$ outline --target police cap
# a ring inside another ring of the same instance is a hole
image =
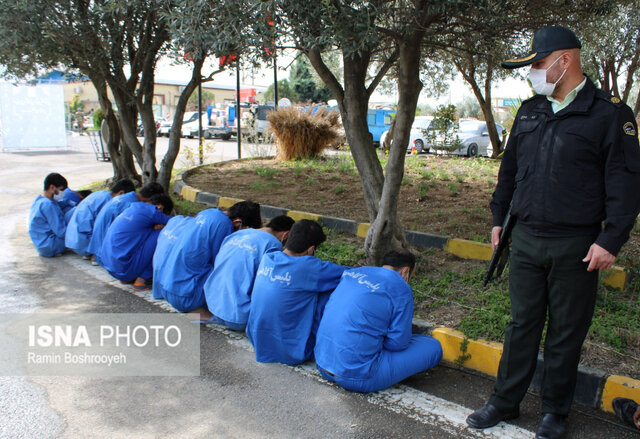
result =
[[[505,61],[501,63],[502,67],[509,69],[517,68],[529,65],[547,56],[557,50],[577,48],[581,49],[581,44],[574,32],[567,28],[562,26],[550,26],[542,28],[535,32],[534,36],[531,42],[529,53],[521,58],[511,59]]]

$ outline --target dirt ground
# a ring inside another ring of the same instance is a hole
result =
[[[252,200],[264,204],[365,222],[369,221],[363,199],[360,180],[352,166],[335,158],[313,163],[286,163],[268,159],[259,159],[227,162],[198,169],[186,175],[184,182],[201,190],[230,197]],[[489,203],[496,179],[498,165],[487,162],[471,172],[468,163],[448,162],[428,156],[408,157],[398,207],[399,216],[406,229],[483,242],[488,242],[491,220]],[[582,364],[612,373],[640,378],[640,342],[637,336],[624,352],[619,352],[603,343],[588,339],[583,348]],[[441,299],[427,297],[420,299],[416,297],[415,314],[436,325],[455,327],[469,310],[456,301],[448,302],[446,306],[434,306],[434,302]],[[428,261],[422,268],[426,275],[438,276],[441,271],[468,272],[486,268],[486,262],[463,260],[443,251],[414,249],[421,253],[421,260]],[[618,259],[619,265],[638,266],[640,259],[640,228],[636,227]],[[362,240],[356,237],[342,237],[357,246],[362,246]]]
[[[229,162],[207,167],[188,174],[185,180],[190,185],[202,190],[226,196],[250,200],[279,207],[350,219],[360,222],[369,222],[362,192],[361,181],[353,169],[348,173],[342,165],[331,171],[326,165],[317,170],[312,166],[293,166],[270,159],[256,159]],[[468,169],[463,168],[457,173],[432,172],[426,179],[415,171],[426,166],[432,169],[436,167],[432,156],[424,155],[419,157],[409,156],[406,161],[412,165],[406,169],[405,181],[401,187],[398,212],[405,229],[488,243],[491,226],[491,215],[489,204],[497,176],[497,165],[479,170],[480,176],[470,177]],[[618,257],[617,264],[624,266],[640,266],[640,226],[637,225]],[[444,176],[449,179],[444,181],[438,178]],[[438,165],[448,162],[439,160]],[[336,165],[330,161],[327,165]]]
[[[359,222],[370,222],[363,199],[361,182],[357,175],[341,172],[315,172],[305,168],[303,172],[297,172],[295,167],[278,167],[274,176],[265,178],[257,174],[256,169],[276,166],[276,161],[269,159],[227,162],[217,166],[207,167],[205,171],[197,171],[187,176],[184,182],[202,190],[227,196],[251,200],[270,205],[355,220]],[[409,178],[409,182],[402,185],[398,209],[399,215],[406,229],[487,242],[491,225],[489,203],[493,187],[486,182],[449,182],[453,186],[437,184],[429,185],[425,195],[420,196],[418,183]],[[342,184],[343,190],[338,189]]]

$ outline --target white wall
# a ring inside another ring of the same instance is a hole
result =
[[[67,140],[65,128],[63,86],[58,84],[36,85],[38,86],[16,85],[8,83],[0,83],[0,138],[3,150],[39,148],[56,148],[67,147]]]

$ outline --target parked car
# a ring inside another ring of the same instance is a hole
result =
[[[416,116],[411,129],[409,142],[407,148],[407,152],[411,152],[414,146],[417,152],[417,153],[428,152],[430,148],[425,131],[428,131],[434,118],[431,116]],[[380,143],[383,144],[390,131],[386,130],[381,136]]]
[[[160,137],[164,136],[169,137],[171,127],[174,119],[170,118],[161,123],[158,129],[157,135]],[[197,117],[198,111],[192,112],[185,112],[183,118],[183,125],[193,121],[197,121],[198,115]],[[186,135],[184,128],[181,134]]]
[[[459,122],[457,135],[461,143],[459,148],[450,154],[463,155],[470,157],[481,156],[491,157],[493,150],[490,140],[486,122],[474,120],[463,120]],[[506,129],[502,126],[496,123],[496,128],[501,142],[503,142],[506,134]]]

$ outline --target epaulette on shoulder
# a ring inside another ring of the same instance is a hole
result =
[[[609,103],[619,107],[625,105],[625,103],[619,98],[615,96],[611,96],[611,95],[599,89],[597,89],[595,95],[595,97]]]

